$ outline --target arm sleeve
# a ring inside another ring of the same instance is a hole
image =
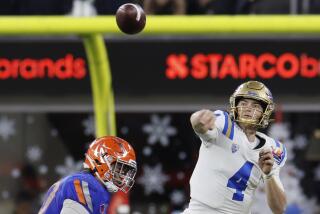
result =
[[[89,214],[89,212],[79,203],[70,199],[65,199],[67,200],[64,200],[62,209],[60,213],[61,214]]]

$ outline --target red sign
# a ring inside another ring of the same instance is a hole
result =
[[[186,54],[171,54],[167,56],[166,63],[166,70],[165,74],[167,78],[171,80],[176,79],[183,79],[187,78],[198,79],[224,79],[227,77],[231,77],[234,79],[244,79],[249,78],[253,79],[257,78],[266,79],[270,79],[277,76],[283,79],[291,79],[296,77],[309,78],[318,78],[320,74],[320,62],[319,60],[304,53],[297,55],[293,53],[287,52],[277,56],[274,54],[266,52],[259,55],[248,53],[244,53],[237,55],[231,54],[209,53],[211,54],[196,53],[190,57]]]
[[[15,79],[19,78],[27,80],[34,79],[41,79],[45,78],[52,79],[58,79],[62,80],[69,79],[84,79],[87,74],[85,59],[81,58],[75,58],[72,54],[68,54],[63,58],[55,60],[48,58],[36,59],[30,58],[16,59],[0,58],[0,80],[11,79]]]

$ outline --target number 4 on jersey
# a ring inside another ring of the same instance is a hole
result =
[[[249,179],[253,165],[253,163],[246,161],[242,167],[228,180],[227,187],[231,188],[236,190],[236,193],[233,194],[233,198],[231,199],[238,201],[243,201],[244,195],[242,192],[247,188],[247,183]]]

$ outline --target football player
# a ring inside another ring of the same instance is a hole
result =
[[[213,112],[209,110],[201,110],[192,114],[190,120],[195,133],[199,136],[202,142],[199,153],[199,157],[190,181],[190,198],[189,206],[184,212],[184,214],[210,214],[221,213],[244,214],[250,213],[254,193],[260,182],[264,182],[268,205],[274,213],[283,213],[286,206],[286,198],[283,186],[280,180],[279,175],[280,168],[284,165],[287,156],[285,146],[275,139],[273,139],[262,133],[256,130],[260,128],[266,128],[270,121],[270,117],[274,109],[274,104],[272,95],[269,90],[263,83],[256,81],[249,81],[239,86],[230,98],[230,108],[229,112],[218,110]]]
[[[53,184],[46,194],[44,202],[38,214],[58,214],[87,214],[91,213],[100,214],[106,214],[109,203],[110,202],[111,194],[120,190],[127,193],[133,185],[137,167],[136,162],[136,158],[134,150],[128,142],[120,138],[111,136],[98,138],[91,143],[85,155],[84,168],[86,170],[66,177]]]

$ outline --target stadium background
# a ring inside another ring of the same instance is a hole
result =
[[[228,99],[235,87],[243,81],[253,77],[266,83],[273,92],[277,104],[276,121],[267,131],[270,135],[283,140],[288,150],[288,160],[286,166],[282,171],[282,179],[288,194],[288,208],[286,213],[319,213],[320,190],[319,137],[320,118],[319,75],[319,39],[317,35],[285,34],[279,35],[232,35],[228,34],[210,35],[152,35],[126,36],[118,35],[105,35],[113,79],[116,107],[117,134],[133,144],[136,149],[139,169],[136,184],[130,194],[131,213],[178,213],[187,205],[189,194],[188,181],[196,162],[199,143],[189,124],[189,117],[192,112],[201,108],[220,109],[227,109]],[[81,160],[88,143],[95,137],[95,132],[88,63],[81,40],[77,37],[20,37],[14,38],[3,35],[0,39],[0,90],[1,101],[0,110],[0,194],[0,210],[4,213],[35,213],[46,189],[56,180],[81,168]],[[45,5],[30,1],[28,5],[14,1],[16,6],[2,7],[2,15],[34,15],[71,14],[76,15],[113,14],[115,9],[127,0],[112,4],[107,1],[80,1],[59,3],[61,7],[51,7],[52,10],[46,9],[53,2],[47,1]],[[263,1],[255,1],[256,5],[250,5],[251,13],[317,13],[317,1],[301,4],[306,1],[286,1],[279,6],[274,0],[263,5]],[[257,190],[254,213],[270,213],[266,206],[262,187]],[[211,6],[216,10],[210,15],[245,13],[244,11],[223,11],[223,7],[231,9],[230,2]],[[266,77],[264,70],[275,68],[274,76]],[[51,72],[40,72],[43,66]],[[259,67],[263,61],[267,67]],[[249,72],[253,66],[256,72]]]

